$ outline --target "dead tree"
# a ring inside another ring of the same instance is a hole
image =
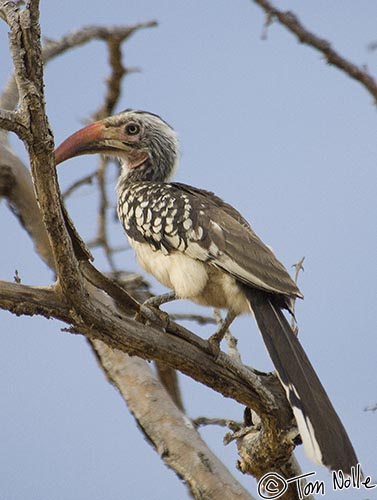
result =
[[[251,495],[237,482],[223,464],[209,449],[198,433],[197,426],[208,421],[191,422],[185,414],[175,374],[175,369],[223,395],[232,398],[245,409],[243,422],[215,422],[228,425],[233,434],[228,439],[236,440],[239,454],[238,469],[259,479],[267,472],[275,472],[285,479],[300,474],[299,468],[292,454],[297,431],[291,410],[282,388],[273,374],[265,374],[242,364],[229,336],[230,354],[221,353],[215,361],[208,343],[165,314],[152,313],[146,318],[140,304],[151,294],[139,279],[115,267],[113,259],[114,249],[109,246],[106,219],[107,201],[105,179],[108,164],[103,158],[94,172],[85,178],[78,178],[65,195],[96,178],[99,188],[98,236],[90,243],[103,247],[113,272],[109,277],[97,269],[86,244],[82,241],[66,211],[56,175],[54,153],[54,139],[45,109],[44,82],[44,67],[50,59],[71,49],[96,39],[104,41],[108,50],[111,73],[107,81],[107,91],[104,101],[91,118],[99,119],[112,113],[119,97],[122,80],[130,70],[122,66],[122,47],[129,37],[141,29],[155,26],[154,22],[122,27],[88,26],[58,39],[41,43],[38,0],[28,0],[24,7],[2,0],[0,4],[0,15],[10,28],[10,48],[14,70],[0,99],[0,195],[5,198],[34,243],[36,251],[52,270],[57,279],[43,287],[34,287],[18,282],[0,281],[0,307],[17,315],[39,315],[64,321],[67,325],[66,332],[83,335],[88,339],[106,376],[118,389],[142,430],[163,461],[183,479],[194,498],[252,499]],[[377,97],[377,87],[372,77],[337,54],[328,43],[307,31],[291,13],[282,13],[267,2],[255,0],[266,12],[269,22],[276,19],[294,33],[299,39],[325,54],[329,63],[335,65],[360,82],[373,96]],[[27,148],[30,161],[30,171],[10,146],[7,132],[14,132]],[[282,499],[298,499],[295,488],[289,488]],[[145,360],[154,360],[159,368],[157,378]],[[155,395],[153,400],[145,395],[151,392]],[[214,320],[198,317],[199,322]],[[177,451],[185,448],[184,456]]]

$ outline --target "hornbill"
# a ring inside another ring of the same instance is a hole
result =
[[[67,138],[56,150],[56,164],[79,155],[99,153],[118,158],[121,164],[121,171],[117,185],[118,215],[129,241],[142,267],[173,292],[167,296],[188,299],[203,305],[226,309],[228,314],[224,327],[228,327],[233,317],[250,311],[254,316],[289,402],[292,408],[307,455],[316,462],[348,474],[357,463],[357,457],[345,430],[310,362],[282,310],[292,311],[292,301],[303,296],[285,268],[274,255],[270,248],[261,241],[238,211],[211,192],[180,183],[169,182],[177,166],[179,154],[177,137],[173,129],[156,114],[128,109],[123,112],[88,125]],[[215,341],[220,339],[224,329],[215,337]]]

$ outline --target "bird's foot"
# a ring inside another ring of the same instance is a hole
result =
[[[215,334],[211,335],[208,340],[208,344],[211,352],[215,360],[218,358],[220,351],[220,344],[225,334],[226,333],[222,334],[218,332],[215,332]]]
[[[156,308],[158,308],[162,305],[169,302],[173,301],[177,299],[176,293],[173,291],[167,293],[155,296],[152,297],[146,300],[143,304],[145,306]]]
[[[217,359],[219,355],[220,351],[220,344],[224,337],[229,327],[235,318],[235,314],[229,311],[227,315],[219,324],[218,328],[214,334],[209,337],[208,341],[209,347],[215,359]]]
[[[156,308],[155,308],[141,304],[139,310],[135,316],[135,320],[139,322],[145,323],[145,322],[153,324],[158,324],[164,329],[166,329],[169,323],[170,317],[169,319],[169,314]]]
[[[175,300],[176,296],[175,292],[171,292],[160,295],[152,297],[144,302],[140,307],[139,312],[134,316],[137,321],[144,319],[152,323],[159,323],[165,330],[168,325],[170,320],[169,314],[159,309],[162,304]]]

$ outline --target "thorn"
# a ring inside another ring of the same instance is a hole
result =
[[[371,405],[364,408],[364,411],[373,411],[371,412],[377,411],[377,404],[373,405]]]
[[[271,25],[272,25],[273,21],[273,16],[271,13],[267,13],[266,16],[261,35],[261,40],[265,41],[268,37],[268,30]]]
[[[291,266],[294,267],[296,272],[296,274],[297,276],[300,271],[304,271],[304,268],[303,263],[305,259],[305,256],[304,255],[303,257]]]

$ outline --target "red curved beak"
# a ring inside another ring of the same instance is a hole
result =
[[[101,146],[101,142],[104,138],[104,129],[102,121],[98,121],[79,130],[70,136],[58,146],[55,151],[55,156],[57,165],[73,157],[85,154],[93,154],[97,153]]]

